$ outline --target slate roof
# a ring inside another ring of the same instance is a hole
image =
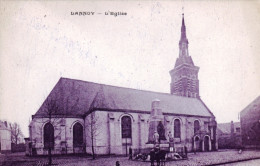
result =
[[[260,112],[260,96],[259,96],[247,106],[240,112],[240,115],[243,116],[249,112]]]
[[[200,99],[194,98],[190,98],[163,93],[155,92],[133,89],[100,84],[84,81],[65,78],[60,78],[60,79],[51,92],[48,97],[56,100],[58,105],[59,109],[55,114],[59,115],[76,116],[84,116],[92,108],[96,108],[112,110],[121,110],[144,111],[150,114],[151,108],[151,102],[155,99],[159,99],[161,102],[162,113],[169,113],[186,115],[210,117],[214,116],[206,106]],[[34,116],[45,116],[46,114],[45,107],[47,99],[46,99]]]
[[[231,132],[231,123],[230,122],[228,123],[218,123],[217,127],[218,129],[218,131],[219,129],[221,133],[230,134]],[[240,122],[235,122],[233,123],[234,125],[234,132],[237,130],[235,129],[239,127],[240,129]]]

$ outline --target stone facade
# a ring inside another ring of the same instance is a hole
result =
[[[0,153],[10,153],[11,151],[11,132],[9,127],[8,126],[7,122],[0,121]]]
[[[139,149],[145,149],[148,142],[149,120],[150,114],[146,113],[122,112],[110,112],[97,110],[91,114],[95,114],[97,121],[97,133],[94,137],[94,147],[97,154],[126,154],[126,148]],[[176,148],[186,146],[189,151],[193,151],[195,138],[199,138],[199,143],[196,147],[197,151],[208,151],[212,150],[212,145],[213,137],[211,136],[213,132],[213,128],[210,128],[210,123],[213,118],[201,117],[196,117],[172,115],[164,115],[164,123],[166,139],[170,130],[174,134],[174,126],[173,121],[178,118],[181,122],[181,134],[180,139],[176,138],[174,140]],[[84,142],[86,146],[86,152],[92,154],[92,145],[90,131],[90,125],[86,122],[91,120],[91,116],[90,115],[85,118],[64,118],[64,124],[60,123],[53,123],[54,127],[54,133],[55,141],[54,148],[52,152],[53,154],[72,153],[76,153],[76,150],[73,145],[73,126],[78,122],[84,126]],[[32,141],[32,145],[37,151],[37,155],[47,155],[49,150],[44,148],[43,127],[48,122],[47,118],[42,119],[34,118],[30,126],[30,137]],[[123,116],[129,116],[131,119],[132,135],[130,139],[129,138],[126,146],[126,139],[122,138],[121,120]],[[195,119],[199,121],[201,129],[194,134],[194,123]],[[206,149],[205,137],[209,137],[209,138]],[[62,121],[62,117],[61,119],[54,119],[57,121]]]
[[[84,127],[84,119],[80,118],[69,118],[65,117],[67,118],[54,118],[50,120],[54,128],[54,140],[55,140],[54,144],[54,148],[52,152],[53,154],[57,154],[76,153],[76,149],[73,148],[73,127],[77,122],[83,125]],[[45,124],[49,122],[49,118],[34,118],[30,124],[29,128],[30,134],[30,139],[32,148],[35,148],[37,156],[38,155],[47,155],[48,153],[48,149],[44,147],[44,131],[43,129]]]

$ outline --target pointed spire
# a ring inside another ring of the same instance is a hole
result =
[[[182,13],[182,20],[181,33],[181,37],[179,43],[179,55],[180,57],[189,56],[188,49],[188,40],[186,36],[186,28],[184,18],[184,13]]]
[[[181,33],[181,37],[180,42],[184,42],[182,41],[187,42],[188,42],[186,35],[186,28],[184,18],[184,13],[182,13],[182,22]]]

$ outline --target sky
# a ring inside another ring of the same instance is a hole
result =
[[[202,1],[57,1],[0,1],[0,119],[19,123],[26,138],[28,135],[28,127],[31,115],[35,114],[60,77],[76,79],[123,87],[160,92],[170,93],[170,78],[169,71],[174,68],[175,61],[179,54],[178,44],[180,36],[182,14],[184,10],[187,35],[189,42],[189,52],[196,66],[199,66],[200,96],[216,117],[218,123],[234,121],[239,121],[238,114],[243,109],[260,94],[260,1],[207,1]],[[95,12],[94,15],[71,15],[71,12]],[[105,12],[124,12],[128,15],[105,15]]]

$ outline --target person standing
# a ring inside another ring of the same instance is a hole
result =
[[[161,153],[160,149],[157,149],[155,153],[155,157],[157,164],[157,166],[160,166]]]
[[[155,154],[155,152],[153,148],[150,152],[150,156],[151,166],[154,166]]]
[[[187,153],[187,148],[188,147],[184,146],[185,158],[188,158]]]
[[[132,160],[132,148],[130,146],[129,151],[129,160]]]
[[[116,166],[120,166],[120,165],[119,161],[116,161]]]

